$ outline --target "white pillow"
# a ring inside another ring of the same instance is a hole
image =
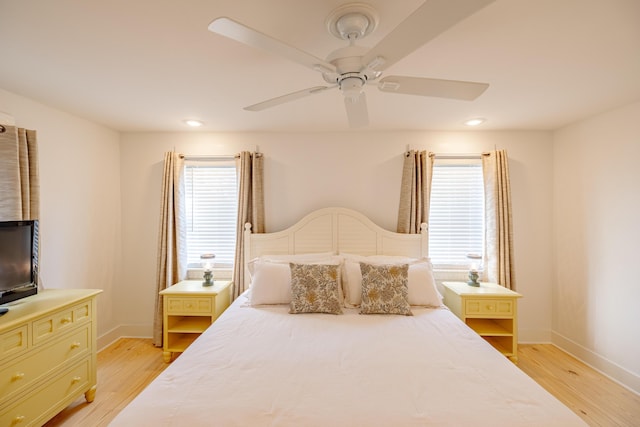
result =
[[[251,293],[250,297],[251,305],[276,304],[289,304],[291,301],[291,277],[289,265],[284,263],[277,263],[265,261],[259,261],[254,264],[254,271],[252,277],[250,289]]]
[[[251,292],[251,305],[259,305],[290,304],[292,299],[291,286],[291,277],[290,262],[285,258],[276,261],[272,260],[263,260],[259,259],[252,262],[253,266],[253,271],[250,288]],[[340,257],[330,255],[325,258],[315,261],[297,262],[297,264],[315,264],[340,265],[341,261]],[[343,301],[342,287],[340,285],[340,301]]]
[[[256,262],[265,261],[279,262],[288,264],[290,262],[299,263],[303,263],[325,261],[331,261],[334,256],[334,252],[324,252],[320,253],[289,254],[269,254],[260,256],[249,261],[248,266],[250,275],[253,276]]]
[[[410,305],[439,307],[442,301],[436,287],[430,262],[426,259],[420,260],[404,257],[373,256],[371,257],[361,257],[367,260],[362,262],[373,264],[409,264],[408,275],[408,299]],[[347,255],[343,265],[343,283],[345,299],[345,305],[352,307],[356,307],[361,304],[362,284],[362,275],[359,262]],[[402,259],[407,260],[404,262],[397,262]]]
[[[420,262],[409,265],[408,276],[408,296],[409,304],[413,306],[421,306],[438,307],[442,305],[442,298],[440,294],[437,290],[432,268],[430,262]]]

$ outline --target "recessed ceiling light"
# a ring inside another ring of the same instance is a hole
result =
[[[204,123],[201,121],[200,120],[188,119],[189,120],[184,120],[184,123],[192,127],[199,127],[203,125]]]
[[[470,126],[477,126],[485,122],[487,120],[483,118],[473,118],[475,119],[471,119],[464,122],[465,125]]]

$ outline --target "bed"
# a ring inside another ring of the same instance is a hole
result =
[[[361,314],[365,302],[365,286],[377,286],[365,266],[377,273],[399,266],[414,274],[408,278],[408,300],[426,296],[417,292],[416,278],[422,280],[421,269],[427,254],[427,229],[416,235],[397,234],[382,229],[358,212],[342,208],[327,208],[313,212],[288,229],[276,233],[252,234],[249,226],[245,229],[246,271],[253,279],[252,288],[236,299],[217,321],[126,407],[112,422],[113,426],[473,426],[572,426],[585,425],[581,419],[521,371],[438,302],[410,304],[410,314]],[[334,272],[339,269],[339,281],[354,285],[353,277],[345,268],[348,259],[360,265],[362,300],[355,302],[353,289],[340,287],[340,315],[323,312],[292,314],[296,297],[297,269]],[[277,300],[288,296],[281,289],[278,297],[263,291],[262,300],[252,293],[263,285],[256,262],[289,268],[292,303],[287,304]],[[439,295],[432,284],[428,299]]]

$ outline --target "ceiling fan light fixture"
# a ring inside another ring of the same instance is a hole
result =
[[[364,81],[361,77],[355,75],[344,78],[340,81],[340,88],[346,98],[353,100],[358,98],[362,92]]]
[[[470,119],[464,122],[465,125],[468,126],[474,127],[479,125],[485,122],[487,120],[483,118],[472,118],[474,119]]]

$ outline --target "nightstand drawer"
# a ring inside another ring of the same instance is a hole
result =
[[[200,314],[204,313],[209,314],[213,312],[212,298],[202,298],[180,297],[164,297],[168,299],[168,314],[183,314],[187,313]]]
[[[467,299],[465,305],[465,315],[486,315],[488,314],[502,316],[512,316],[514,313],[514,305],[512,300],[502,299]]]

